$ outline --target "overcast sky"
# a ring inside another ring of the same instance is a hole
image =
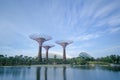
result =
[[[20,55],[20,54],[30,56],[37,56],[38,48],[38,43],[35,41],[29,38],[29,35],[36,33],[39,34],[45,34],[51,36],[53,39],[49,41],[45,42],[45,44],[54,44],[55,46],[48,51],[51,53],[55,53],[63,55],[62,54],[62,47],[56,44],[55,41],[58,40],[73,40],[74,42],[68,46],[67,47],[67,56],[74,57],[74,56],[78,56],[80,52],[86,52],[92,56],[95,57],[99,57],[108,55],[113,54],[119,54],[120,56],[120,0],[0,0],[0,54],[9,55],[9,56]],[[43,54],[45,52],[44,48],[43,50]]]

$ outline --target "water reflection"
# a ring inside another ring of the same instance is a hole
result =
[[[45,72],[44,70],[45,75],[44,73],[45,77],[45,80],[47,80],[47,67],[45,67]]]
[[[66,67],[63,67],[63,80],[67,80],[66,77]]]
[[[41,80],[41,67],[37,67],[36,70],[36,80]],[[44,79],[47,80],[47,67],[45,67],[44,72]]]
[[[56,69],[57,71],[57,67],[53,67],[53,72],[54,70],[53,75],[55,76],[54,79],[55,80],[56,80],[56,76],[57,72]]]
[[[86,66],[73,66],[73,68],[83,69],[84,71],[84,69],[87,70],[91,70],[96,68],[96,66],[88,66],[84,65]]]
[[[97,65],[95,66],[73,66],[73,68],[75,68],[85,70],[92,70],[99,69],[103,70],[112,71],[119,72],[120,71],[120,67],[116,67],[108,66],[103,66]]]
[[[115,67],[105,66],[101,66],[102,70],[112,71],[115,72],[119,72],[120,71],[120,67]]]
[[[36,68],[36,80],[43,80],[42,77],[44,77],[44,80],[48,80],[48,67],[44,67],[44,68],[42,67],[43,70],[41,71],[41,67],[38,67]],[[53,67],[53,69],[51,69],[53,73],[53,75],[52,76],[49,76],[50,78],[53,78],[54,80],[56,80],[56,74],[57,74],[56,67]],[[63,80],[67,80],[67,77],[66,77],[66,67],[64,67],[62,68],[62,75],[61,76],[62,76],[61,78],[63,77]],[[44,74],[41,74],[41,73],[44,73]],[[44,72],[41,72],[44,71]],[[50,69],[50,68],[49,68]],[[52,73],[51,73],[52,74]],[[43,76],[42,76],[43,75]],[[41,76],[42,76],[42,77]]]
[[[40,80],[40,75],[41,67],[37,67],[36,70],[36,80]]]
[[[77,80],[88,80],[93,79],[94,76],[95,80],[114,80],[114,78],[115,78],[118,77],[116,80],[120,80],[120,77],[117,76],[119,76],[120,74],[120,67],[116,67],[102,66],[96,66],[92,67],[88,66],[72,67],[49,67],[45,66],[47,67],[41,66],[43,67],[0,67],[0,80],[74,80],[72,79]],[[102,75],[104,75],[104,78],[102,78]],[[100,79],[99,78],[100,75]]]
[[[7,78],[10,80],[9,77],[12,79],[14,79],[19,78],[18,80],[20,80],[21,77],[21,80],[23,78],[24,80],[24,76],[25,78],[28,73],[29,73],[30,69],[29,67],[0,67],[0,80],[7,80]]]

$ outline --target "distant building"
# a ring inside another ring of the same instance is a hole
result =
[[[84,52],[81,52],[79,55],[79,57],[86,58],[91,58],[93,57],[88,54],[89,53]]]
[[[57,54],[53,53],[49,53],[48,56],[48,60],[50,58],[54,58],[54,56],[55,54],[57,59],[62,59],[63,58],[62,55]],[[44,53],[42,54],[43,58],[46,58],[46,54]]]

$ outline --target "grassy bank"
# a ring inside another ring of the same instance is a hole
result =
[[[93,65],[91,64],[98,65],[110,65],[110,63],[98,61],[88,61],[88,64]]]

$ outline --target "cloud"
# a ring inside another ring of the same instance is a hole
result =
[[[107,30],[111,27],[115,27],[113,26],[119,25],[119,13],[118,15],[119,11],[119,7],[118,9],[119,5],[118,2],[114,1],[115,2],[110,1],[106,0],[108,1],[100,0],[94,1],[94,3],[90,2],[92,1],[86,0],[88,1],[83,1],[73,2],[71,5],[70,2],[66,5],[63,6],[66,8],[63,8],[64,12],[62,13],[66,15],[63,17],[65,17],[63,21],[64,21],[63,23],[67,24],[65,25],[61,25],[64,27],[68,27],[69,31],[68,29],[66,32],[72,31],[74,35],[75,34],[80,34],[78,35],[85,33],[91,34],[90,33],[92,32],[97,33],[98,31],[101,32],[106,31],[107,34]],[[84,40],[89,40],[89,38],[93,38],[91,37],[93,36],[89,35],[85,38],[86,37],[81,38]],[[62,30],[64,31],[66,30]],[[96,35],[95,36],[96,38]]]
[[[95,13],[94,18],[99,18],[103,17],[107,15],[111,12],[116,8],[115,4],[112,3],[104,6],[101,6],[100,10],[99,8],[98,11]]]
[[[95,50],[91,53],[96,57],[101,57],[111,55],[113,54],[120,55],[120,46],[118,45],[110,47],[108,47],[103,49]]]
[[[53,38],[53,40],[66,39],[74,40],[77,44],[74,45],[77,47],[70,47],[73,48],[69,51],[71,56],[72,55],[76,55],[73,53],[76,52],[80,50],[85,50],[85,48],[91,47],[91,42],[88,41],[92,40],[96,40],[96,41],[103,35],[111,33],[115,33],[120,31],[120,26],[119,28],[120,22],[120,8],[119,1],[99,0],[92,0],[94,1],[88,0],[63,1],[65,0],[57,2],[57,0],[56,0],[51,3],[47,2],[41,3],[43,2],[38,3],[34,3],[33,6],[27,4],[29,3],[25,2],[24,1],[24,5],[21,5],[21,3],[17,3],[20,5],[12,6],[11,3],[7,3],[9,4],[4,3],[4,6],[0,5],[2,9],[1,8],[2,15],[0,14],[2,17],[0,20],[0,34],[1,38],[0,41],[1,47],[6,45],[6,52],[17,53],[23,53],[27,56],[29,52],[33,55],[35,55],[30,52],[32,52],[31,48],[37,49],[36,48],[37,44],[36,42],[29,39],[29,35],[35,33],[41,33],[50,34]],[[89,43],[82,43],[82,45],[78,45],[79,41],[85,41]],[[61,54],[60,51],[55,50],[57,49],[56,46],[54,50],[57,53]],[[14,47],[15,48],[9,49],[7,48],[8,44],[10,47]],[[9,6],[10,4],[12,7],[11,9]],[[16,49],[15,47],[17,47],[21,49]],[[26,48],[26,50],[22,49],[20,48]],[[111,43],[111,45],[113,44],[115,43]],[[80,47],[82,46],[83,48]]]
[[[116,26],[120,25],[120,16],[115,16],[111,18],[110,18],[108,22],[109,26],[113,27]]]
[[[101,36],[98,34],[89,34],[85,35],[81,35],[76,37],[69,38],[75,41],[86,41],[98,38],[99,37]]]
[[[78,40],[83,40],[81,41],[85,40],[88,40],[98,38],[100,36],[97,34],[87,34],[89,35],[85,35],[78,37]]]
[[[115,27],[117,28],[113,28],[109,30],[111,34],[112,33],[115,33],[120,31],[120,27]]]
[[[23,55],[35,57],[37,54],[34,54],[38,52],[37,51],[36,49],[16,49],[12,47],[6,46],[4,47],[0,47],[0,53],[3,54],[10,56],[21,55]]]

